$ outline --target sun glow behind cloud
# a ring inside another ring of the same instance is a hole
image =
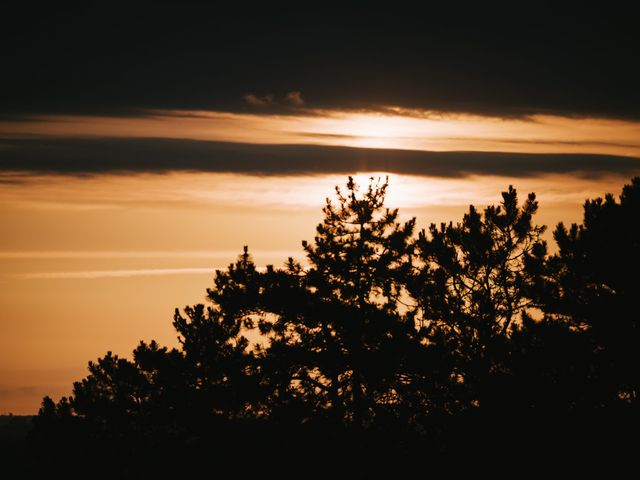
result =
[[[538,115],[525,118],[506,118],[484,117],[466,114],[445,114],[434,112],[391,109],[380,112],[309,111],[295,115],[273,115],[237,114],[214,112],[155,111],[136,117],[38,116],[23,120],[0,121],[0,137],[66,136],[111,137],[155,137],[265,144],[310,144],[359,147],[441,151],[457,150],[544,153],[595,153],[631,156],[640,156],[640,122],[591,118],[574,118]]]
[[[288,257],[303,258],[299,241],[313,238],[313,227],[321,218],[320,210],[326,197],[335,203],[335,185],[344,188],[345,177],[340,174],[290,177],[273,176],[268,178],[235,174],[174,172],[169,174],[101,175],[80,177],[66,176],[17,176],[18,182],[0,185],[0,221],[12,227],[12,234],[0,239],[0,259],[4,272],[14,279],[85,279],[142,275],[200,274],[232,261],[241,250],[242,245],[249,244],[258,265],[279,264]],[[362,190],[372,178],[381,183],[388,177],[390,183],[385,204],[390,208],[399,208],[403,220],[416,215],[419,227],[450,220],[458,221],[470,203],[480,206],[498,202],[502,191],[512,182],[522,194],[535,191],[542,205],[539,221],[552,226],[560,220],[579,221],[581,203],[587,198],[619,190],[621,177],[574,178],[569,189],[565,184],[566,176],[554,175],[517,179],[493,176],[454,178],[440,178],[370,172],[352,174]],[[5,173],[4,180],[13,178]]]
[[[1,178],[8,182],[0,187],[0,203],[6,208],[24,211],[77,211],[82,212],[136,209],[149,212],[162,208],[202,208],[225,209],[229,212],[252,211],[281,211],[320,210],[325,198],[334,198],[334,186],[343,186],[346,179],[345,175],[334,174],[298,176],[270,176],[266,181],[265,177],[227,173],[189,172],[175,172],[164,174],[143,173],[132,175],[105,174],[81,177],[58,175],[20,175],[4,174]],[[616,175],[600,178],[572,178],[571,188],[565,187],[563,175],[542,175],[530,178],[512,179],[496,176],[471,176],[459,178],[447,178],[392,174],[385,172],[357,172],[352,175],[362,190],[371,179],[383,181],[388,177],[390,182],[386,204],[400,209],[490,203],[496,200],[500,191],[515,181],[517,186],[535,191],[548,202],[581,203],[587,195],[601,195],[607,191],[617,191],[622,180]]]

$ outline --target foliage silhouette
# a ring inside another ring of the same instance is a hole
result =
[[[449,467],[455,458],[481,463],[501,451],[504,462],[521,462],[535,448],[540,464],[593,456],[625,458],[634,450],[625,437],[638,426],[638,316],[634,301],[640,264],[640,178],[625,187],[618,203],[611,196],[586,202],[584,225],[554,230],[559,252],[549,256],[543,236],[546,228],[533,223],[539,205],[533,193],[520,206],[515,188],[504,191],[501,203],[480,211],[471,206],[460,223],[433,225],[414,236],[415,218],[401,222],[398,211],[384,207],[388,181],[373,180],[362,192],[351,177],[344,191],[336,186],[336,202],[327,199],[313,242],[303,242],[304,262],[289,258],[282,268],[257,268],[247,248],[228,269],[215,272],[214,284],[207,292],[211,306],[198,305],[175,312],[174,323],[180,347],[172,349],[141,341],[130,361],[110,353],[89,366],[89,376],[74,384],[73,395],[56,403],[46,397],[35,421],[29,444],[35,457],[51,462],[63,471],[67,461],[53,440],[60,440],[111,475],[173,476],[188,467],[239,478],[278,471],[273,462],[277,457],[294,471],[309,474],[308,465],[319,460],[329,468],[324,475],[369,476],[406,469],[423,473]],[[176,456],[183,459],[181,466],[166,463]]]
[[[604,404],[620,400],[637,403],[640,393],[640,351],[638,347],[640,340],[640,319],[638,313],[637,295],[640,290],[640,225],[638,221],[640,213],[640,178],[636,177],[623,190],[618,203],[611,194],[585,202],[583,225],[573,224],[568,230],[561,222],[553,233],[560,251],[548,259],[545,288],[540,291],[549,315],[558,320],[568,323],[572,329],[582,331],[591,344],[592,356],[592,375],[600,388],[598,403]]]
[[[284,268],[267,267],[266,273],[258,273],[246,250],[237,264],[225,272],[216,272],[216,288],[209,290],[209,297],[223,309],[251,327],[256,319],[261,333],[269,339],[267,345],[255,352],[269,394],[262,411],[275,416],[281,410],[290,420],[295,410],[301,422],[324,417],[332,421],[361,427],[372,422],[374,418],[392,414],[388,407],[397,401],[396,385],[403,361],[402,342],[411,337],[412,319],[400,311],[403,281],[410,269],[411,238],[415,219],[402,224],[397,221],[398,211],[383,208],[387,184],[371,184],[360,199],[354,180],[349,178],[346,195],[336,188],[337,206],[328,199],[323,211],[325,215],[313,243],[303,242],[308,268],[290,258]]]
[[[502,194],[503,200],[499,206],[489,206],[481,214],[472,205],[460,224],[430,225],[428,234],[423,230],[416,241],[417,255],[421,265],[411,282],[411,293],[418,303],[422,314],[423,334],[429,343],[444,343],[454,358],[452,376],[457,393],[455,399],[460,408],[489,401],[488,396],[501,392],[498,383],[508,367],[503,364],[509,345],[511,331],[528,309],[536,306],[526,291],[532,282],[527,267],[530,262],[544,256],[546,248],[540,237],[546,228],[532,224],[532,218],[538,207],[534,194],[530,194],[523,206],[519,208],[516,190],[511,187]]]

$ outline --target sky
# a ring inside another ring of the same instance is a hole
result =
[[[64,2],[8,2],[0,18],[0,226],[0,413],[34,414],[44,394],[57,398],[70,394],[72,383],[86,375],[86,363],[110,351],[126,357],[140,340],[177,345],[171,322],[174,308],[202,302],[216,269],[225,268],[248,245],[258,265],[281,265],[290,255],[303,260],[301,240],[312,240],[325,199],[352,174],[363,185],[371,177],[390,178],[387,206],[399,208],[402,218],[416,217],[421,229],[433,222],[459,221],[469,205],[498,204],[501,191],[513,184],[521,195],[535,191],[541,204],[536,221],[549,226],[547,240],[557,222],[580,222],[583,200],[614,193],[640,171],[640,65],[636,60],[640,37],[633,14],[614,2],[519,5],[441,6],[414,11],[367,8],[335,11],[262,9],[232,11],[204,2],[85,2],[79,6]]]

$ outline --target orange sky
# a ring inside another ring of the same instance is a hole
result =
[[[42,396],[70,394],[71,383],[85,375],[86,363],[110,350],[126,357],[140,340],[155,339],[164,344],[176,344],[171,325],[173,308],[202,301],[216,267],[225,267],[248,244],[259,265],[283,263],[289,254],[302,259],[301,239],[312,240],[325,197],[332,195],[334,186],[345,182],[343,175],[287,176],[256,176],[220,173],[181,172],[148,174],[74,176],[0,172],[0,273],[0,413],[35,414]],[[517,120],[390,110],[388,115],[340,112],[312,112],[299,116],[268,116],[189,112],[156,112],[155,116],[136,118],[96,117],[40,117],[26,121],[0,122],[0,136],[126,136],[169,137],[260,143],[304,143],[409,149],[526,152],[582,152],[640,156],[639,123],[599,119],[540,117]],[[583,199],[618,192],[628,179],[613,173],[589,177],[549,174],[525,178],[490,176],[435,178],[392,174],[387,205],[399,208],[404,217],[417,216],[419,225],[459,219],[470,204],[482,205],[499,202],[500,192],[512,183],[522,195],[535,190],[542,205],[537,222],[553,226],[559,221],[580,221]],[[358,181],[365,182],[372,172],[357,174]]]

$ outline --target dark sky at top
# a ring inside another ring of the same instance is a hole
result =
[[[103,1],[71,6],[55,1],[44,7],[32,2],[3,3],[0,19],[0,115],[51,113],[131,114],[142,109],[201,109],[269,113],[288,109],[282,99],[288,92],[300,90],[308,108],[374,108],[384,105],[507,116],[547,113],[640,119],[640,77],[638,17],[632,11],[605,1],[602,6],[579,5],[565,6],[535,2],[512,2],[522,5],[506,7],[453,3],[450,8],[424,8],[420,11],[356,9],[328,12],[267,9],[255,10],[247,2],[236,12],[224,11],[209,2],[139,2],[135,5]],[[263,108],[248,105],[242,96],[249,93],[260,96],[273,95],[274,104]]]

